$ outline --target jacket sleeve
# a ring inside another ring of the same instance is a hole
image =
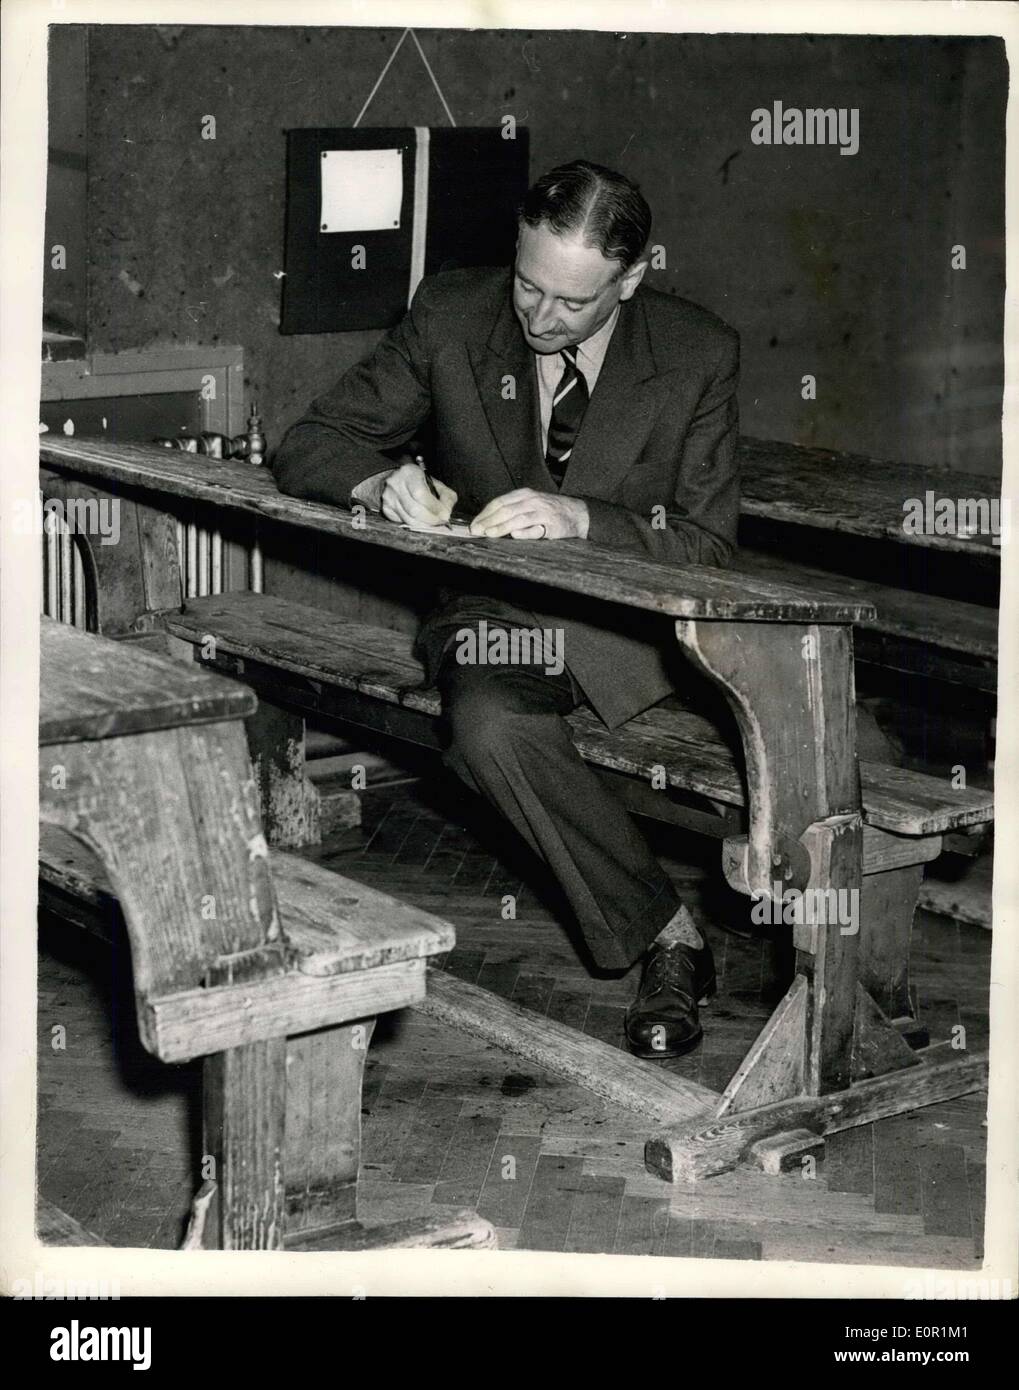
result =
[[[308,413],[287,431],[270,465],[281,492],[306,499],[349,507],[352,489],[363,480],[393,467],[392,462],[378,451],[397,447],[412,438],[431,412],[429,338],[431,295],[427,281],[421,282],[409,311],[402,321],[388,332],[366,359],[350,368],[331,389],[311,403]]]
[[[683,562],[723,566],[729,563],[735,547],[739,508],[739,476],[736,449],[738,430],[738,409],[736,395],[739,371],[739,339],[734,331],[725,340],[715,371],[701,397],[682,446],[673,498],[663,498],[664,515],[644,516],[621,505],[586,496],[589,515],[588,539],[603,545],[624,549],[661,562]]]

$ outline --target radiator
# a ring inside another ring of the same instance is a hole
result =
[[[186,598],[214,595],[224,592],[225,577],[224,566],[224,542],[219,530],[209,530],[194,523],[177,522],[177,544],[183,592]],[[262,556],[257,540],[244,547],[244,554],[247,564],[247,580],[249,590],[262,593]]]
[[[45,616],[85,629],[89,626],[89,607],[86,572],[80,552],[65,522],[51,510],[43,516],[42,557],[42,611]],[[177,522],[177,545],[184,598],[202,597],[224,593],[224,542],[220,532],[188,522]],[[262,555],[257,541],[244,547],[247,570],[248,587],[255,592],[262,592]]]
[[[46,616],[84,629],[88,626],[86,576],[80,553],[65,522],[52,511],[43,515],[42,540],[42,612]]]
[[[222,593],[223,563],[223,548],[221,535],[216,531],[211,532],[193,523],[177,522],[177,545],[184,593],[186,597],[201,597]]]

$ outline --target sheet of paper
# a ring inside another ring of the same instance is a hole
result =
[[[450,523],[436,526],[420,523],[402,523],[401,528],[405,529],[447,536],[454,536],[460,538],[465,538],[471,535],[468,523],[456,521]]]
[[[403,169],[402,150],[396,149],[324,150],[321,159],[321,204],[319,226],[321,231],[329,233],[399,229],[403,190]]]

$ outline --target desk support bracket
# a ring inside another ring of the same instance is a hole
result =
[[[768,899],[780,922],[792,921],[797,976],[723,1093],[710,1120],[694,1120],[651,1136],[644,1151],[647,1169],[670,1181],[691,1180],[725,1171],[747,1158],[774,1172],[817,1148],[824,1134],[975,1090],[987,1082],[987,1058],[936,1047],[915,1054],[868,990],[888,957],[902,953],[901,938],[887,949],[875,944],[885,922],[869,912],[874,895],[863,893],[864,836],[857,757],[852,632],[847,626],[685,620],[676,624],[677,638],[690,659],[722,688],[739,726],[747,764],[749,834],[723,841],[723,867],[730,885],[751,897]],[[883,995],[901,1009],[900,992],[885,985]]]

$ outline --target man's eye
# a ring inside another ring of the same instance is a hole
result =
[[[572,312],[579,312],[583,306],[578,303],[571,303],[567,301],[563,301],[565,308]]]

